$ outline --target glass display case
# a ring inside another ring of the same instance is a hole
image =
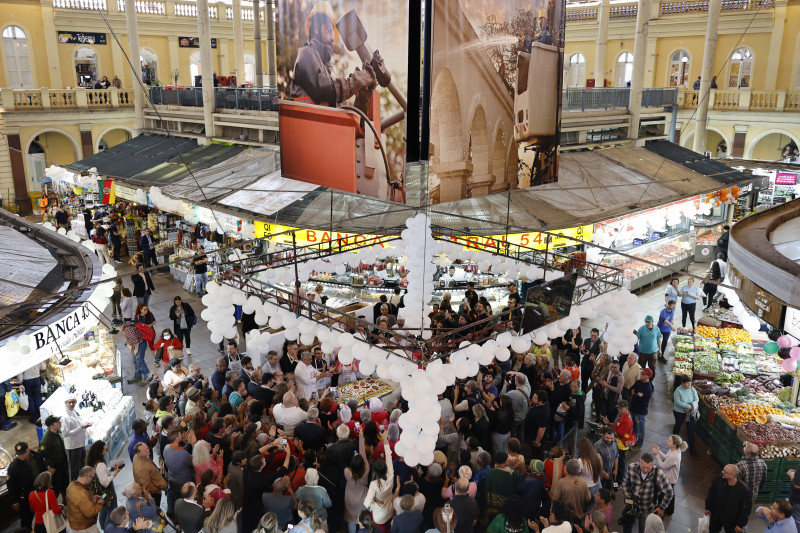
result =
[[[712,221],[704,222],[697,220],[694,224],[694,248],[695,262],[700,262],[709,263],[715,259],[718,252],[717,241],[724,231],[723,228],[723,222],[719,221]]]
[[[72,381],[75,373],[92,375],[94,379],[103,379],[114,383],[121,382],[121,359],[115,343],[114,337],[104,325],[100,324],[88,330],[81,339],[62,351],[63,357],[52,357],[48,365],[48,378],[56,385]]]
[[[626,251],[626,254],[667,267],[680,270],[686,268],[694,259],[694,240],[688,232],[682,234],[648,242]],[[671,271],[663,268],[634,260],[622,255],[611,253],[598,255],[599,261],[603,264],[623,270],[626,287],[633,290],[649,285],[670,275]]]

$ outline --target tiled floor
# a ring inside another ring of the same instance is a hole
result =
[[[697,443],[700,454],[692,457],[688,452],[683,455],[681,476],[676,487],[676,510],[673,516],[664,521],[668,531],[693,531],[702,512],[707,491],[713,478],[720,473],[722,465],[709,455],[704,444],[698,438]],[[207,377],[212,372],[218,355],[217,346],[210,342],[208,328],[200,316],[203,306],[197,297],[189,294],[168,274],[155,274],[153,279],[158,291],[150,300],[150,307],[156,318],[156,330],[173,326],[167,315],[174,296],[179,295],[194,308],[198,316],[198,323],[192,330],[192,355],[185,358],[185,364],[199,363]],[[664,447],[673,425],[672,404],[664,372],[658,372],[654,381],[655,393],[652,399],[646,426],[646,452],[654,442]],[[663,305],[664,283],[639,293],[639,311],[643,319],[646,314],[656,314]],[[36,442],[35,429],[26,421],[18,420],[19,426],[10,432],[0,432],[0,442],[8,449],[13,449],[13,444],[21,439],[31,443]],[[133,367],[131,354],[124,344],[124,336],[118,335],[120,352],[123,358],[123,374],[126,379],[132,375]],[[132,479],[127,453],[122,453],[128,466],[118,475],[115,484],[118,494]],[[141,403],[145,400],[144,388],[123,384],[125,394],[133,395],[136,400],[137,412],[142,413]],[[125,263],[117,266],[127,286],[131,286],[129,277],[132,270]],[[765,530],[763,523],[752,513],[750,523],[750,530],[756,532]],[[583,327],[585,334],[592,327],[603,329],[605,323],[596,320],[584,322]],[[690,267],[691,273],[702,274],[708,265],[694,264]],[[613,504],[618,516],[623,506],[621,491]],[[615,524],[610,531],[621,531],[621,527]],[[0,532],[13,531],[12,526]],[[148,356],[148,364],[152,370],[152,362]],[[637,455],[629,454],[629,458],[635,459]],[[163,375],[163,369],[159,369],[159,375]]]

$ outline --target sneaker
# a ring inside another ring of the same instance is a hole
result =
[[[127,381],[128,384],[132,384],[137,383],[141,381],[141,379],[139,376],[135,376],[132,378],[127,380]]]
[[[187,355],[191,355],[191,350],[190,348],[186,348],[186,353]]]
[[[116,260],[115,258],[114,263],[118,263],[118,264],[122,262],[120,260]]]
[[[9,425],[2,428],[3,431],[8,431],[12,429],[17,426],[17,422],[11,422]]]

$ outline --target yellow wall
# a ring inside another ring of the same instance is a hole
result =
[[[28,39],[29,59],[31,63],[34,88],[51,84],[44,40],[44,31],[41,14],[41,10],[38,2],[13,1],[3,1],[0,7],[0,34],[8,25],[15,25],[21,27],[25,32]],[[2,68],[0,74],[0,87],[6,87],[8,83],[5,61],[5,53],[0,55],[0,64]]]
[[[690,89],[695,79],[701,74],[704,42],[704,36],[682,36],[676,37],[662,38],[657,41],[656,54],[654,61],[654,67],[653,86],[669,86],[669,76],[672,56],[679,50],[686,50],[689,54],[690,59],[688,77],[688,84]]]
[[[790,138],[784,135],[782,136],[776,133],[772,133],[762,138],[758,141],[753,149],[752,158],[771,161],[778,160],[782,157],[782,147],[790,143]]]
[[[100,140],[104,141],[108,148],[115,146],[130,139],[132,135],[127,130],[121,129],[113,129],[104,134]]]
[[[38,128],[30,127],[21,129],[20,134],[23,150],[38,136],[38,143],[44,150],[48,167],[51,163],[62,164],[70,164],[81,158],[80,150],[76,155],[74,145],[66,135],[74,139],[79,143],[79,130],[77,126],[60,128],[60,131],[38,131]]]
[[[800,90],[800,86],[796,86],[797,74],[800,67],[800,4],[794,4],[787,7],[784,26],[783,45],[781,48],[777,82],[777,87],[793,91]]]
[[[147,48],[155,52],[158,57],[157,70],[157,77],[162,85],[171,84],[169,53],[168,42],[171,37],[154,35],[141,35],[140,40],[140,48]],[[126,72],[128,83],[130,83],[130,70]]]

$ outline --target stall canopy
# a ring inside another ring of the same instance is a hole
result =
[[[75,170],[96,167],[101,175],[118,176],[123,182],[144,188],[154,185],[162,186],[166,195],[202,206],[214,208],[249,219],[269,221],[293,227],[324,228],[353,233],[373,233],[401,228],[408,217],[424,209],[437,227],[464,235],[500,234],[510,232],[553,230],[595,223],[702,194],[752,182],[760,177],[744,173],[666,141],[650,141],[643,147],[617,147],[561,153],[558,183],[429,206],[407,205],[316,186],[281,177],[277,152],[226,145],[195,146],[194,141],[175,139],[193,173],[193,178],[178,158],[170,139],[155,135],[139,137],[69,166]]]
[[[242,191],[247,195],[250,191],[252,185],[266,175],[275,173],[279,166],[279,152],[271,151],[247,149],[223,162],[199,171],[195,172],[193,177],[187,177],[164,188],[162,192],[170,197],[196,204],[217,200],[236,191]]]
[[[190,175],[184,163],[194,172],[210,167],[237,155],[247,148],[240,146],[213,144],[199,147],[196,140],[162,135],[141,135],[130,140],[66,166],[70,170],[77,172],[85,172],[95,167],[99,175],[120,180],[127,184],[141,187],[160,186],[178,181]]]

